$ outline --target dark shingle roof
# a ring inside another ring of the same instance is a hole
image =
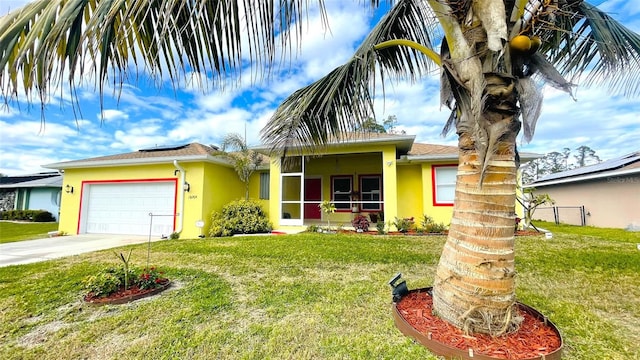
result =
[[[139,164],[144,162],[145,160],[159,162],[169,161],[175,159],[179,160],[192,159],[206,159],[219,153],[217,149],[197,143],[191,143],[182,145],[163,146],[155,148],[142,149],[137,151],[119,154],[103,156],[85,159],[50,164],[43,166],[48,168],[63,169],[77,167],[90,167],[102,165],[115,166],[119,164]],[[225,162],[221,157],[220,161]]]
[[[630,169],[640,167],[640,151],[639,151],[621,157],[605,161],[597,164],[578,168],[556,173],[550,174],[534,181],[532,184],[545,182],[555,180],[605,172],[622,169]]]
[[[6,176],[0,177],[0,184],[13,184],[26,182],[58,176],[60,174],[57,172],[47,172],[43,173],[33,174],[28,175],[16,176]]]
[[[133,159],[155,158],[160,157],[192,156],[197,155],[207,155],[212,154],[215,150],[208,146],[197,143],[188,144],[177,146],[159,146],[157,149],[151,148],[142,149],[134,152],[91,158],[82,160],[83,161],[101,161],[110,160]]]

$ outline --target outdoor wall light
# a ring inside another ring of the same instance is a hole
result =
[[[389,282],[389,284],[392,288],[393,303],[398,302],[401,298],[409,293],[408,289],[406,285],[406,281],[401,279],[402,273],[397,273]]]
[[[68,183],[65,187],[65,192],[69,194],[73,194],[74,190],[73,186],[70,186]]]
[[[190,190],[190,184],[188,182],[184,182],[183,186],[183,190],[187,192],[191,191]]]

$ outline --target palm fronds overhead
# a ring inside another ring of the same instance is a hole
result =
[[[548,59],[562,74],[571,78],[573,82],[577,82],[577,77],[584,76],[584,85],[604,84],[609,86],[611,90],[617,93],[634,96],[640,94],[640,35],[630,30],[596,7],[580,0],[565,1],[563,6],[550,17],[545,18],[534,25],[534,33],[539,34],[543,40],[543,46],[541,51]]]
[[[407,47],[392,47],[374,51],[375,45],[391,39],[408,39],[432,49],[431,36],[435,33],[437,22],[430,9],[423,1],[403,0],[397,3],[376,26],[363,42],[349,61],[319,80],[295,92],[284,101],[261,132],[262,140],[275,151],[284,152],[287,148],[298,147],[313,151],[314,145],[324,144],[330,139],[356,129],[358,125],[372,115],[376,71],[378,70],[383,80],[387,77],[394,79],[405,78],[416,79],[438,66],[420,52]]]
[[[21,92],[28,96],[36,89],[44,102],[50,91],[67,81],[72,90],[83,80],[92,79],[97,83],[102,94],[106,83],[121,84],[142,68],[158,82],[168,80],[175,86],[180,84],[181,76],[195,72],[211,78],[214,85],[227,77],[238,78],[241,66],[251,65],[267,74],[270,66],[279,60],[278,54],[291,53],[303,28],[304,19],[311,7],[318,7],[325,21],[323,0],[220,0],[216,1],[200,0],[36,0],[0,18],[0,87],[5,100],[16,99]]]

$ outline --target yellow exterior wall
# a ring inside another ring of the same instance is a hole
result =
[[[202,217],[205,223],[204,232],[206,236],[211,223],[211,218],[212,212],[221,210],[223,206],[235,200],[244,199],[245,195],[245,185],[239,179],[237,174],[233,168],[225,167],[215,164],[208,163],[204,165],[203,184],[206,195],[202,208]]]
[[[353,187],[354,191],[359,191],[359,176],[364,175],[382,174],[382,160],[381,153],[371,153],[343,154],[333,156],[327,156],[319,158],[310,158],[305,167],[305,176],[309,178],[322,178],[322,200],[331,200],[331,180],[332,176],[351,176],[353,181]],[[354,215],[350,211],[340,211],[330,215],[331,222],[339,225],[350,226]],[[326,221],[328,216],[322,212],[322,221]]]
[[[270,181],[269,190],[270,196],[268,207],[269,218],[275,229],[279,228],[280,213],[280,178],[281,170],[279,164],[279,159],[272,159],[270,163]]]
[[[70,194],[63,191],[61,200],[59,230],[69,234],[77,234],[82,192],[82,181],[110,181],[140,179],[168,179],[175,178],[174,173],[175,169],[172,164],[159,164],[155,165],[134,166],[115,168],[111,167],[82,169],[66,169],[64,173],[63,187],[67,185],[73,186],[74,192]]]
[[[255,172],[251,175],[249,185],[250,183],[249,190],[249,199],[257,201],[261,204],[263,210],[268,214],[269,212],[269,199],[260,199],[260,173],[268,173],[267,169]]]
[[[231,168],[216,164],[200,162],[178,162],[185,171],[185,181],[190,184],[190,192],[184,192],[184,206],[183,219],[177,214],[176,219],[176,230],[180,230],[180,224],[182,220],[182,231],[179,238],[194,238],[200,235],[200,229],[195,225],[197,220],[202,220],[206,223],[201,233],[206,234],[210,225],[210,217],[213,210],[219,210],[227,203],[244,197],[244,185],[239,180],[235,171]],[[163,164],[77,169],[65,169],[63,187],[68,184],[74,187],[74,194],[69,194],[63,191],[60,210],[59,230],[69,234],[77,234],[80,211],[82,181],[144,180],[155,179],[177,179],[177,187],[176,212],[181,213],[181,193],[183,193],[180,172],[174,174],[176,168],[172,164]]]
[[[423,191],[423,214],[419,214],[417,218],[422,218],[422,215],[427,215],[433,218],[436,223],[443,223],[448,226],[450,224],[453,213],[453,206],[434,206],[433,191],[434,187],[432,173],[433,168],[431,166],[435,164],[426,163],[421,165],[422,167]],[[444,163],[437,163],[434,165],[454,165],[450,162]]]
[[[405,218],[414,217],[417,223],[424,212],[423,188],[422,167],[419,165],[408,165],[406,166],[400,166],[397,168],[398,202],[398,218]],[[392,218],[385,218],[385,220],[395,220]]]
[[[309,156],[305,165],[305,177],[312,178],[320,177],[322,181],[322,198],[328,201],[331,197],[331,176],[342,175],[353,176],[354,190],[359,190],[359,175],[382,174],[383,196],[385,218],[397,216],[397,198],[396,149],[394,145],[378,146],[352,146],[327,149],[321,157]],[[273,159],[270,166],[270,190],[269,209],[270,219],[276,229],[280,228],[280,180],[281,170],[279,164],[279,159]],[[350,212],[336,212],[330,216],[331,224],[351,226],[351,220],[354,215]],[[327,221],[326,216],[323,212],[321,221]]]

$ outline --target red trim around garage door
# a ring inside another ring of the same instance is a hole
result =
[[[78,215],[77,220],[77,228],[76,233],[79,234],[81,225],[81,218],[83,206],[83,194],[85,189],[85,185],[101,184],[124,183],[137,183],[160,182],[174,182],[174,207],[173,228],[175,231],[176,225],[176,221],[177,201],[178,189],[177,185],[178,179],[176,178],[157,178],[155,179],[132,179],[110,180],[92,180],[82,181],[80,196],[80,203]]]

